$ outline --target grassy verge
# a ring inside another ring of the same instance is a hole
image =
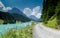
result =
[[[0,19],[0,24],[3,24],[4,22],[4,20]]]
[[[57,23],[57,19],[55,15],[51,17],[47,23],[48,24],[43,24],[46,26],[51,28],[58,29]]]
[[[55,17],[53,20],[49,20],[47,24],[44,24],[48,27],[57,29],[57,22],[55,21],[57,21]]]
[[[1,35],[0,38],[33,38],[32,35],[32,31],[35,24],[33,22],[32,25],[28,25],[27,27],[20,29],[12,29],[7,32],[6,33]]]

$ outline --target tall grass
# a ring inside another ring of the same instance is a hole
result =
[[[55,15],[51,17],[47,23],[48,24],[43,24],[48,27],[57,29],[58,28],[57,25],[57,19]]]
[[[32,31],[35,24],[33,22],[31,25],[27,25],[27,27],[20,29],[14,28],[16,29],[11,29],[7,32],[6,33],[1,35],[0,38],[34,38],[32,36],[32,32],[34,31]]]

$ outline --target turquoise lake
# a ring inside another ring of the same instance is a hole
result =
[[[10,24],[0,25],[0,34],[2,34],[6,32],[11,29],[16,28],[17,29],[21,29],[27,26],[27,25],[31,25],[33,23],[31,22],[26,22],[26,23],[14,24]]]

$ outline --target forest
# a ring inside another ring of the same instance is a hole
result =
[[[46,26],[53,27],[53,28],[57,28],[59,27],[56,27],[60,25],[60,12],[59,14],[60,10],[60,0],[44,0],[43,4],[42,17],[41,17],[44,24],[46,24]]]

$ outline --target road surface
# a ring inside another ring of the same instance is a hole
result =
[[[58,30],[46,27],[41,23],[40,23],[36,25],[33,30],[33,38],[60,38],[60,30]]]

